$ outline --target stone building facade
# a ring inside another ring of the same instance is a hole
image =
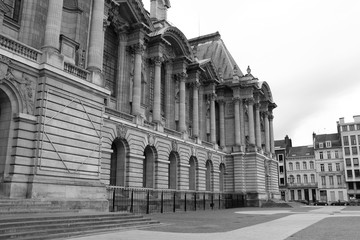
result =
[[[0,196],[14,198],[46,198],[84,202],[105,208],[107,203],[106,186],[238,193],[243,195],[248,206],[258,206],[269,198],[279,198],[278,179],[278,164],[274,153],[273,110],[276,106],[269,85],[253,76],[249,67],[244,75],[227,49],[219,33],[215,33],[188,40],[182,31],[167,22],[167,11],[170,6],[169,0],[152,0],[150,14],[145,10],[140,0],[51,0],[45,1],[1,0],[0,5],[0,86],[1,111],[0,120]]]

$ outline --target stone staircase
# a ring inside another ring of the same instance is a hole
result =
[[[64,209],[59,206],[54,206],[51,202],[25,199],[25,200],[9,200],[0,199],[0,239],[36,240],[47,239],[62,239],[82,235],[95,234],[99,232],[116,231],[128,229],[149,227],[160,223],[145,217],[128,213],[79,212],[69,209]]]

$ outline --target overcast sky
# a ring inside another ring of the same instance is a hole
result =
[[[253,75],[261,81],[266,81],[270,86],[274,100],[278,106],[274,111],[274,131],[276,140],[283,139],[287,134],[292,140],[293,146],[308,145],[312,144],[312,134],[336,133],[336,123],[341,117],[345,117],[346,122],[353,121],[353,115],[360,115],[360,0],[225,0],[221,1],[209,0],[170,0],[171,7],[168,11],[168,20],[181,30],[188,39],[219,31],[225,44],[244,74],[249,64]],[[150,0],[143,0],[146,9],[150,10]]]

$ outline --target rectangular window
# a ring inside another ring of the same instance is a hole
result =
[[[354,131],[355,130],[355,126],[353,125],[349,125],[349,129],[350,131]]]
[[[347,170],[347,174],[348,178],[352,178],[353,177],[352,170]]]
[[[330,162],[328,165],[328,171],[331,172],[332,172],[332,164]]]
[[[321,150],[319,153],[319,158],[322,159],[323,159],[323,152]]]
[[[289,163],[289,170],[291,170],[292,172],[293,168],[293,163]]]
[[[335,158],[339,158],[339,154],[338,150],[335,150]]]
[[[11,19],[16,22],[19,22],[20,18],[20,14],[21,0],[5,0],[3,1],[7,7],[10,11],[6,13],[5,12],[5,16]]]
[[[354,189],[354,183],[353,182],[349,182],[348,184],[348,188],[352,190]]]
[[[329,151],[327,151],[327,159],[331,159],[331,152]]]
[[[341,175],[337,175],[337,183],[339,186],[342,185],[342,176]]]
[[[324,187],[326,185],[326,181],[325,176],[321,176],[321,182]]]
[[[302,195],[301,190],[298,190],[298,200],[302,200]]]
[[[348,146],[349,145],[349,141],[348,136],[343,136],[343,144],[344,146]]]
[[[360,177],[360,170],[359,169],[355,169],[354,172],[355,177],[358,177],[356,178]]]
[[[358,154],[357,147],[356,145],[355,147],[351,147],[352,151],[352,153],[353,155],[357,155]]]
[[[331,141],[326,141],[326,147],[329,148],[331,147]]]
[[[353,158],[353,162],[354,166],[359,166],[359,159],[357,158]]]
[[[350,155],[350,148],[348,147],[344,147],[345,156],[346,155]]]
[[[351,167],[352,166],[351,161],[351,159],[350,158],[346,158],[345,160],[346,162],[346,166]]]
[[[355,135],[351,135],[350,137],[351,145],[356,145],[356,136]]]
[[[311,176],[311,183],[315,183],[315,175],[313,173]]]
[[[320,168],[321,172],[324,172],[325,171],[324,164],[320,164]]]
[[[278,161],[281,162],[283,161],[283,156],[285,155],[281,154],[276,155],[278,156]]]
[[[304,183],[307,184],[308,182],[308,176],[306,175],[304,175]]]
[[[329,176],[329,184],[333,186],[334,185],[334,181],[333,176]]]
[[[343,125],[345,126],[342,126],[342,131],[344,131],[342,132],[347,131],[347,125]]]
[[[307,163],[305,162],[303,162],[303,169],[307,169]]]
[[[280,178],[280,184],[282,185],[286,184],[284,182],[284,178]]]
[[[323,148],[323,143],[321,143],[323,142],[319,143],[319,148]]]
[[[284,169],[283,166],[279,166],[279,172],[282,173],[285,171],[282,169]]]
[[[297,175],[297,183],[299,183],[300,185],[301,181],[301,176],[299,175]]]
[[[336,171],[340,171],[340,163],[336,163]]]
[[[300,170],[300,163],[298,162],[296,162],[296,170]]]
[[[360,130],[360,124],[356,124],[356,129],[359,130]]]
[[[312,160],[310,163],[310,169],[314,169],[314,162]]]

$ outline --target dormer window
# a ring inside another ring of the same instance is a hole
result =
[[[320,143],[319,144],[319,148],[323,148],[324,147],[322,142]]]
[[[326,141],[326,146],[327,148],[331,148],[331,141]]]

